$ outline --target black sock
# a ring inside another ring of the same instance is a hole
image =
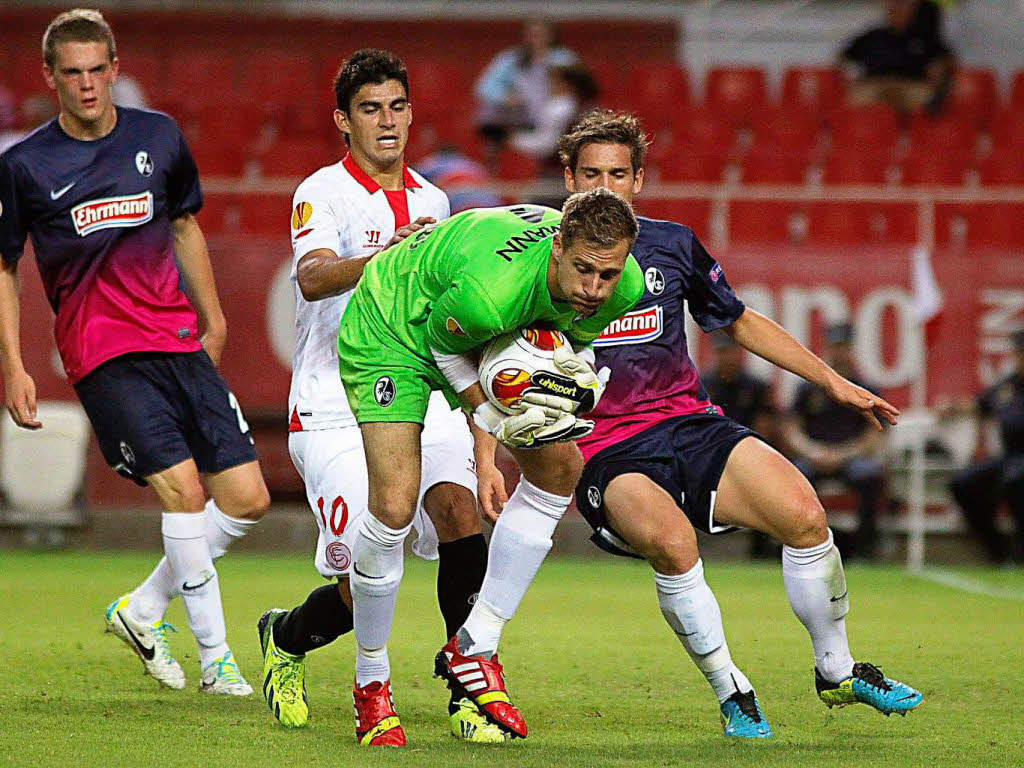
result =
[[[446,640],[453,637],[468,617],[482,584],[486,569],[488,552],[486,541],[482,534],[475,534],[454,541],[438,544],[439,562],[437,585],[438,600],[446,628]],[[456,699],[462,699],[461,693],[457,696],[453,689],[449,705],[449,714],[457,710]]]
[[[487,564],[487,544],[482,534],[475,534],[454,541],[438,544],[439,562],[437,581],[438,602],[445,623],[446,639],[452,638],[468,617],[482,584]]]
[[[284,651],[295,655],[303,654],[327,644],[353,629],[353,614],[341,598],[338,585],[333,583],[321,587],[311,592],[304,603],[294,608],[275,622],[273,631],[275,644]]]

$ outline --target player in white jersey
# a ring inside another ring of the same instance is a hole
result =
[[[262,615],[258,627],[265,660],[263,691],[272,712],[282,724],[301,728],[309,718],[304,679],[304,654],[353,629],[348,579],[353,541],[368,502],[368,479],[362,440],[338,373],[337,330],[342,313],[367,261],[407,235],[450,215],[447,195],[404,164],[404,150],[411,118],[406,69],[398,59],[386,51],[361,50],[342,65],[335,84],[338,106],[334,117],[350,148],[345,158],[310,175],[295,191],[291,221],[297,336],[289,403],[289,449],[294,465],[304,481],[309,503],[320,529],[314,565],[324,578],[338,581],[315,589],[303,604],[289,611],[273,609]],[[414,552],[427,559],[439,559],[438,598],[449,637],[467,617],[486,570],[487,550],[476,509],[477,474],[471,432],[461,411],[452,411],[439,392],[431,402],[422,434],[423,463]],[[363,744],[389,742],[400,729],[360,729],[359,722],[383,723],[391,706],[390,692],[377,681],[361,689],[357,671],[356,708],[357,735]],[[452,735],[469,741],[503,741],[503,733],[482,716],[471,701],[454,697],[448,706]],[[505,494],[503,480],[490,459],[479,478],[492,493]]]

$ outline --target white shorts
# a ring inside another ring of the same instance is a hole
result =
[[[305,484],[307,499],[319,527],[319,535],[315,557],[315,568],[326,578],[347,575],[351,564],[355,535],[368,503],[368,481],[365,457],[359,427],[352,427],[296,432],[289,434],[289,452],[294,465]],[[442,397],[435,393],[431,397],[421,436],[422,465],[420,492],[413,524],[418,536],[412,550],[425,559],[437,559],[438,534],[422,505],[425,492],[439,483],[453,483],[469,489],[475,498],[477,489],[472,437],[461,409],[452,411]]]

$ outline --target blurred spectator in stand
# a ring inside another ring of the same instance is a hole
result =
[[[725,415],[760,434],[769,444],[777,445],[778,429],[774,395],[770,384],[747,371],[744,365],[744,349],[722,331],[711,334],[712,366],[700,373],[700,378],[712,402],[721,407]],[[769,537],[758,532],[753,532],[750,555],[756,558],[775,557],[780,549]]]
[[[554,66],[549,73],[549,96],[540,107],[533,128],[515,130],[510,134],[509,143],[516,149],[548,163],[560,179],[563,170],[557,152],[559,138],[590,108],[600,92],[596,81],[587,69],[580,65]]]
[[[551,181],[554,193],[533,198],[530,202],[560,209],[567,196],[563,180],[563,166],[558,154],[558,144],[560,137],[588,111],[592,108],[599,92],[598,84],[589,71],[579,65],[553,67],[550,72],[550,95],[542,109],[534,129],[514,131],[511,135],[508,143],[520,152],[533,156],[540,161],[539,176],[541,181]]]
[[[0,131],[0,153],[54,117],[57,113],[57,107],[55,101],[50,95],[42,93],[30,94],[22,103],[19,117],[14,128]]]
[[[137,108],[148,108],[148,101],[144,91],[138,81],[120,71],[112,87],[112,95],[114,103],[119,106]]]
[[[848,86],[848,101],[854,105],[881,103],[892,107],[904,116],[922,108],[935,115],[940,111],[949,87],[954,67],[954,53],[942,38],[940,7],[932,0],[886,0],[886,25],[870,29],[856,37],[840,54],[842,63],[857,72],[857,78]]]
[[[525,22],[523,30],[523,44],[499,52],[479,77],[475,85],[475,94],[479,105],[478,126],[489,146],[488,162],[492,165],[498,150],[511,131],[518,129],[531,129],[539,124],[542,111],[549,98],[549,70],[554,67],[571,65],[577,62],[576,54],[558,44],[556,27],[550,22],[539,19]]]
[[[951,480],[951,490],[971,529],[981,540],[993,562],[1024,561],[1024,329],[1013,334],[1014,370],[978,397],[977,408],[985,422],[979,432],[981,445],[992,421],[998,426],[1003,452],[1002,456],[987,458],[960,471]],[[1011,539],[1000,534],[995,525],[997,507],[1004,499],[1014,519],[1016,530],[1016,553]]]
[[[792,461],[814,486],[824,479],[837,479],[858,495],[858,530],[852,540],[845,541],[837,534],[837,543],[844,557],[872,557],[877,537],[877,516],[884,484],[884,468],[878,457],[883,438],[862,416],[838,405],[819,387],[805,382],[799,387],[791,412],[785,422],[785,437],[790,449]],[[871,391],[879,391],[858,377],[854,369],[852,353],[853,333],[851,325],[843,323],[830,326],[827,330],[826,361],[842,376]]]
[[[426,179],[443,190],[448,196],[452,214],[473,208],[501,206],[502,202],[490,187],[491,180],[486,168],[480,163],[466,156],[454,144],[441,147],[418,164],[417,169]]]

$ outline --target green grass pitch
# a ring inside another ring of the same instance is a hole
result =
[[[886,718],[863,706],[828,711],[814,696],[810,642],[786,602],[779,566],[706,563],[707,576],[721,603],[732,656],[753,681],[777,737],[768,743],[727,743],[721,733],[714,696],[660,616],[647,566],[609,559],[548,561],[503,639],[502,654],[511,693],[531,724],[529,740],[497,746],[458,745],[446,734],[443,685],[429,676],[443,633],[434,593],[434,566],[414,559],[408,560],[391,647],[395,698],[410,742],[407,750],[369,753],[354,744],[351,699],[353,640],[349,635],[307,659],[311,724],[301,731],[286,731],[273,720],[259,692],[244,700],[198,694],[196,651],[178,600],[167,617],[182,630],[171,641],[189,679],[186,691],[168,691],[141,675],[141,665],[116,638],[102,633],[104,606],[143,577],[156,560],[149,553],[45,554],[2,552],[0,660],[0,766],[330,766],[370,765],[591,766],[603,765],[742,766],[1024,766],[1024,734],[1020,694],[1024,652],[1024,574],[971,569],[963,572],[1010,598],[971,594],[917,579],[894,569],[849,567],[851,606],[848,627],[855,655],[922,689],[925,704],[905,718]],[[260,684],[261,657],[254,627],[266,607],[289,607],[320,583],[307,557],[235,554],[219,564],[231,645],[253,687]]]

